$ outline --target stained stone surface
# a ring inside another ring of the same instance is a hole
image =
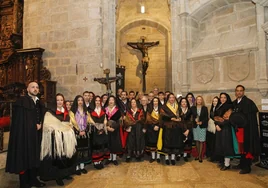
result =
[[[188,163],[182,162],[183,161],[177,162],[176,166],[167,166],[163,164],[151,163],[148,162],[148,157],[145,162],[139,162],[126,163],[120,159],[119,162],[120,162],[119,166],[110,165],[102,170],[95,170],[92,165],[86,166],[88,173],[85,175],[77,176],[73,176],[74,180],[64,180],[65,186],[67,188],[82,188],[86,187],[103,188],[178,188],[176,187],[185,188],[263,188],[268,187],[268,171],[257,167],[253,166],[251,174],[244,175],[240,175],[237,170],[220,171],[215,163],[211,163],[206,160],[202,163],[192,160]],[[18,176],[5,173],[3,168],[0,172],[0,188],[13,188],[18,187]],[[57,186],[55,181],[50,181],[45,183],[47,183],[47,187],[56,188]],[[237,161],[233,161],[232,164],[238,163]]]

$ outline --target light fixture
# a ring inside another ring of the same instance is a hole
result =
[[[145,12],[145,5],[143,3],[141,6],[141,13],[144,14]]]

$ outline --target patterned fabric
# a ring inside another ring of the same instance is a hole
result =
[[[203,142],[206,141],[206,128],[200,128],[200,126],[195,127],[197,128],[193,128],[193,130],[194,140],[197,141]],[[200,116],[201,112],[201,108],[197,108],[197,113],[198,117]]]

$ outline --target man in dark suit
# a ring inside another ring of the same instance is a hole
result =
[[[21,97],[17,100],[13,106],[12,113],[12,123],[10,131],[9,145],[8,150],[6,168],[6,172],[12,173],[19,174],[20,180],[20,188],[26,188],[34,186],[37,187],[43,187],[46,185],[37,179],[37,173],[40,163],[40,150],[41,146],[42,126],[45,110],[44,106],[41,102],[37,96],[39,93],[39,85],[35,82],[30,82],[27,88],[27,95]]]

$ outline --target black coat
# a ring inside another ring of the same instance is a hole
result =
[[[6,168],[6,172],[15,173],[17,174],[28,169],[38,168],[40,164],[40,155],[41,143],[42,129],[37,130],[37,124],[43,121],[45,110],[44,106],[41,101],[37,100],[36,105],[31,97],[27,95],[19,98],[13,106],[12,113],[12,122],[10,130],[10,134],[8,151],[7,158]],[[36,107],[39,107],[41,113],[37,113]],[[36,117],[40,117],[39,122],[38,121]]]
[[[202,124],[198,126],[201,128],[207,128],[208,124],[208,110],[206,106],[202,106],[201,109],[201,113],[199,117],[199,121],[203,122],[202,123]],[[193,127],[196,128],[197,126],[197,125],[195,121],[196,117],[197,119],[197,108],[196,106],[192,106],[191,109],[193,115],[194,123]]]
[[[254,102],[250,99],[245,96],[241,99],[240,103],[237,104],[237,100],[233,101],[234,109],[237,112],[242,112],[245,116],[247,119],[247,123],[245,127],[244,128],[244,150],[245,152],[249,152],[255,156],[258,156],[260,153],[260,143],[258,127],[257,116],[258,109]]]

